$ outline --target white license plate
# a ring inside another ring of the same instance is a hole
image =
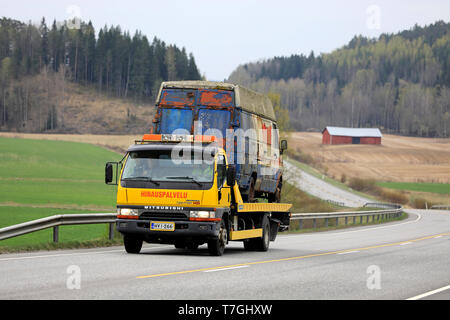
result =
[[[175,229],[175,223],[173,222],[159,222],[151,221],[150,224],[150,230],[157,231],[174,231]]]

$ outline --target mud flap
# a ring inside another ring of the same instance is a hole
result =
[[[270,241],[275,241],[277,235],[281,222],[280,220],[276,219],[270,218]]]

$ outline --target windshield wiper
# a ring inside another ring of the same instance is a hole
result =
[[[192,177],[188,176],[171,176],[169,177],[165,177],[168,179],[183,179],[190,180],[200,186],[201,186],[203,185]]]
[[[159,186],[160,184],[160,183],[148,177],[128,177],[130,178],[125,178],[121,180],[124,181],[146,181],[151,182]]]

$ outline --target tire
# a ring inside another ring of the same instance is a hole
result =
[[[199,245],[198,243],[193,242],[189,242],[186,244],[186,248],[189,250],[194,250],[198,249]]]
[[[255,243],[254,241],[255,250],[260,251],[264,251],[262,252],[268,251],[270,242],[270,223],[269,219],[267,215],[266,214],[263,218],[261,227],[263,230],[263,236],[260,238],[254,239]]]
[[[281,201],[281,191],[279,187],[278,186],[274,194],[269,194],[268,198],[268,202],[271,203],[280,203]]]
[[[254,240],[256,239],[248,239],[243,241],[244,245],[244,249],[247,251],[254,251],[255,249],[255,242]]]
[[[141,250],[143,242],[143,240],[137,238],[129,235],[125,235],[124,238],[124,244],[126,252],[132,254],[138,254]]]
[[[226,228],[225,224],[223,220],[221,220],[220,225],[219,235],[218,235],[217,239],[209,240],[208,243],[208,250],[211,256],[222,256],[228,239],[228,232]]]
[[[186,246],[185,242],[180,241],[176,241],[174,244],[175,248],[178,249],[185,249],[186,247]]]

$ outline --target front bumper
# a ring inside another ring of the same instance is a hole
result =
[[[150,230],[150,221],[158,221],[156,220],[143,220],[121,219],[116,220],[117,231],[125,235],[132,235],[150,243],[166,243],[170,244],[174,243],[178,240],[201,240],[205,241],[211,239],[216,239],[219,234],[220,225],[216,222],[190,221],[177,221],[163,220],[166,222],[175,222],[175,231],[158,231]]]

